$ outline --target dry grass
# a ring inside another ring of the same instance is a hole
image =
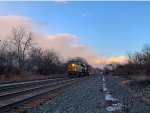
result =
[[[129,80],[125,80],[121,82],[121,85],[126,85],[131,83],[133,81],[131,80],[127,79]]]
[[[0,82],[4,81],[5,78],[4,75],[0,75]]]
[[[62,77],[65,75],[61,74],[55,74],[47,75],[47,76],[35,74],[28,73],[24,73],[20,75],[10,74],[9,76],[7,75],[8,76],[4,75],[0,75],[0,83],[5,82],[9,82],[24,81],[33,80],[42,79],[49,78]]]
[[[131,77],[131,80],[126,80],[121,83],[121,85],[122,85],[128,89],[131,94],[135,97],[139,98],[146,104],[150,105],[150,78],[145,76],[140,76],[136,77],[138,76],[135,76]]]
[[[150,80],[150,77],[143,75],[135,75],[130,77],[131,79],[131,80],[135,81],[139,81]]]

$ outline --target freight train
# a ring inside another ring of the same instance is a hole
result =
[[[68,76],[71,77],[75,77],[84,76],[88,76],[90,72],[90,66],[87,64],[82,63],[79,61],[70,61],[68,64]]]

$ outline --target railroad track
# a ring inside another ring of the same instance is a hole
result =
[[[65,78],[53,78],[52,80],[52,78],[40,80],[24,81],[26,82],[22,81],[24,82],[12,82],[0,84],[0,92],[3,92],[5,89],[5,91],[9,89],[10,90],[18,87],[19,89],[19,87],[24,88],[22,87],[27,87],[28,84],[28,86],[31,85],[35,85],[45,83],[47,83],[58,80],[67,79],[67,77],[63,77]]]
[[[39,80],[27,82],[14,83],[10,84],[1,84],[0,87],[0,113],[2,113],[8,110],[12,107],[17,106],[24,103],[31,101],[37,97],[44,95],[49,92],[55,91],[60,88],[73,84],[81,79],[77,78],[71,78],[73,79],[65,78],[58,78],[56,79]]]

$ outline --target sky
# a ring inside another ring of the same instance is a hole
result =
[[[59,51],[65,58],[79,56],[85,57],[90,63],[96,66],[102,66],[112,61],[125,62],[127,58],[127,51],[140,51],[144,44],[150,44],[150,2],[124,2],[120,1],[116,2],[92,1],[55,1],[50,1],[44,2],[40,1],[12,2],[4,2],[0,1],[0,38],[4,39],[9,32],[12,27],[13,26],[21,24],[25,25],[27,28],[35,32],[36,36],[35,40],[39,43],[40,46],[44,48],[53,48]]]

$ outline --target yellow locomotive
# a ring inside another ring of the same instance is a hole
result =
[[[84,76],[90,75],[89,74],[89,65],[88,64],[84,64],[78,61],[70,61],[68,64],[68,76],[71,77]]]

